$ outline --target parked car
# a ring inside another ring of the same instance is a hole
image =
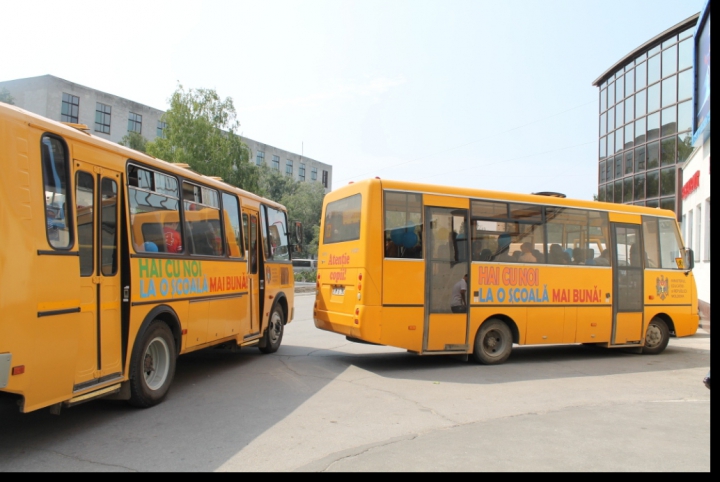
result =
[[[295,272],[302,271],[312,271],[317,270],[317,260],[313,259],[292,259],[293,269]]]

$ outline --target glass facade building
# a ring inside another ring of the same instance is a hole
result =
[[[598,195],[598,200],[603,201],[663,208],[678,212],[679,183],[681,178],[677,170],[692,152],[693,36],[698,15],[694,15],[650,40],[627,55],[605,72],[593,83],[599,90]]]

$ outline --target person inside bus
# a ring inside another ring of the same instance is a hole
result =
[[[560,245],[555,243],[556,244],[551,244],[548,256],[549,262],[551,264],[569,264],[567,257],[567,253],[565,253]]]
[[[478,260],[483,261],[488,261],[492,259],[492,251],[489,249],[485,248],[480,251],[480,254]]]
[[[609,253],[608,249],[604,249],[601,253],[599,257],[594,260],[595,264],[595,265],[602,266],[610,266]]]
[[[502,262],[515,262],[515,260],[509,253],[510,246],[511,242],[511,235],[507,233],[503,233],[498,236],[498,248],[495,254],[492,259],[493,261]]]
[[[519,262],[528,263],[533,263],[537,262],[537,258],[532,254],[533,247],[530,242],[524,242],[521,246],[521,254],[518,259]]]
[[[467,288],[468,275],[466,273],[453,287],[452,292],[451,311],[454,313],[467,313],[467,302],[466,298]]]
[[[165,243],[165,251],[171,253],[181,253],[183,250],[182,243],[182,239],[180,234],[177,229],[179,224],[176,222],[170,222],[163,225],[163,232]]]
[[[389,238],[388,237],[385,241],[385,257],[388,258],[395,258],[399,257],[399,253],[398,246]]]

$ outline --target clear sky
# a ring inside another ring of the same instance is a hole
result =
[[[212,88],[235,102],[241,135],[333,165],[334,188],[367,176],[520,192],[555,191],[590,200],[597,190],[598,91],[591,82],[623,56],[666,29],[700,11],[705,0],[542,0],[491,1],[481,0],[302,0],[222,1],[150,0],[25,2],[3,2],[0,42],[3,47],[0,81],[48,74],[162,109],[179,82],[188,88]]]

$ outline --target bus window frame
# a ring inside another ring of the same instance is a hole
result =
[[[73,187],[72,165],[68,148],[67,143],[63,137],[49,132],[44,132],[40,138],[40,145],[41,153],[40,157],[41,171],[41,175],[43,182],[43,188],[42,190],[44,211],[43,215],[45,219],[45,234],[48,245],[53,251],[66,252],[74,251],[75,245],[75,226],[73,214],[74,212],[73,205],[75,201],[72,193]],[[68,230],[69,242],[67,247],[56,247],[51,243],[47,226],[47,202],[45,198],[45,189],[46,183],[43,153],[43,141],[46,137],[57,140],[61,145],[64,151],[66,168],[65,173],[66,192],[65,197],[65,216],[66,226]]]

